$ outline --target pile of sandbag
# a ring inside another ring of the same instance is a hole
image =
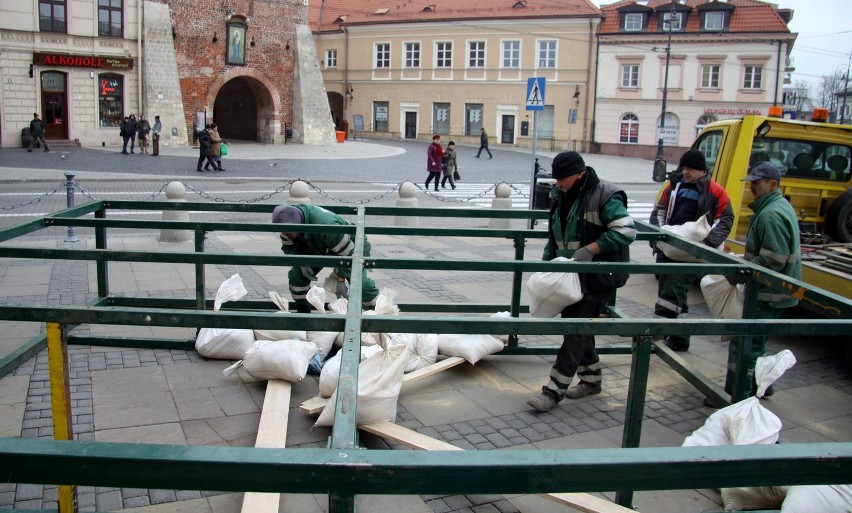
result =
[[[759,403],[768,387],[797,361],[790,350],[784,350],[775,355],[757,358],[755,377],[758,387],[756,395],[719,410],[710,416],[702,427],[684,440],[683,446],[747,445],[752,444],[775,444],[778,440],[782,425],[780,418]],[[760,509],[780,509],[782,513],[846,513],[852,509],[852,485],[798,485],[792,486],[735,487],[720,489],[725,512]]]

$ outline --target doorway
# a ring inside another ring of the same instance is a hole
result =
[[[45,139],[61,140],[68,139],[68,125],[66,89],[66,73],[48,71],[41,74],[41,98],[42,116],[45,126]]]
[[[515,115],[502,115],[501,132],[501,143],[508,144],[514,144],[515,124]]]
[[[405,117],[404,138],[409,139],[417,139],[417,112],[405,112]]]
[[[213,109],[213,120],[207,119],[207,123],[216,121],[221,138],[264,143],[273,143],[281,140],[280,127],[276,118],[271,94],[264,84],[252,77],[241,76],[230,80],[221,87],[215,98]],[[286,136],[287,125],[284,130]]]

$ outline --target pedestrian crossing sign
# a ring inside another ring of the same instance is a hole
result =
[[[545,85],[546,81],[544,77],[536,77],[528,79],[526,99],[526,111],[544,111],[545,93]]]

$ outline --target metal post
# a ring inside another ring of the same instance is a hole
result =
[[[664,160],[663,147],[663,133],[665,126],[665,122],[667,98],[667,87],[669,72],[672,26],[671,17],[668,24],[668,39],[666,49],[666,55],[664,79],[662,99],[662,109],[659,130],[658,146],[656,160]],[[676,4],[672,3],[671,14],[675,13],[674,8]]]
[[[538,111],[533,111],[533,128],[532,151],[532,155],[531,178],[530,182],[531,186],[529,202],[529,209],[533,210],[534,205],[535,183],[535,177],[537,170],[537,160],[536,156],[537,146],[537,125]],[[528,228],[533,229],[535,225],[535,220],[530,218]]]
[[[850,71],[850,65],[852,65],[852,51],[850,54],[849,61],[847,65],[847,69],[845,75],[845,80],[843,96],[843,102],[842,104],[839,123],[844,125],[844,119],[846,103],[848,92],[849,75]]]
[[[67,333],[64,325],[48,322],[46,326],[51,399],[54,440],[69,441],[73,440],[71,401],[69,370],[69,363],[67,347]],[[58,490],[58,507],[60,513],[74,513],[78,512],[77,497],[77,487],[72,485],[59,485]]]
[[[75,200],[74,191],[76,184],[74,180],[76,174],[69,172],[65,173],[66,179],[67,208],[71,208],[75,206]],[[67,231],[67,236],[64,242],[78,242],[79,240],[76,235],[74,226],[68,226]]]

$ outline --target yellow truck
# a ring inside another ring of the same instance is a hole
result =
[[[735,217],[734,227],[726,245],[727,250],[742,253],[749,219],[752,213],[748,206],[752,199],[746,183],[741,180],[757,162],[770,161],[780,170],[782,193],[799,214],[803,259],[803,281],[848,298],[852,298],[852,190],[850,186],[850,163],[852,159],[852,126],[813,121],[791,120],[773,116],[750,115],[742,118],[717,122],[707,125],[698,135],[691,148],[703,151],[714,179],[726,189],[731,199]],[[665,181],[665,162],[655,162],[654,180]],[[818,120],[825,115],[824,109],[814,109]]]

